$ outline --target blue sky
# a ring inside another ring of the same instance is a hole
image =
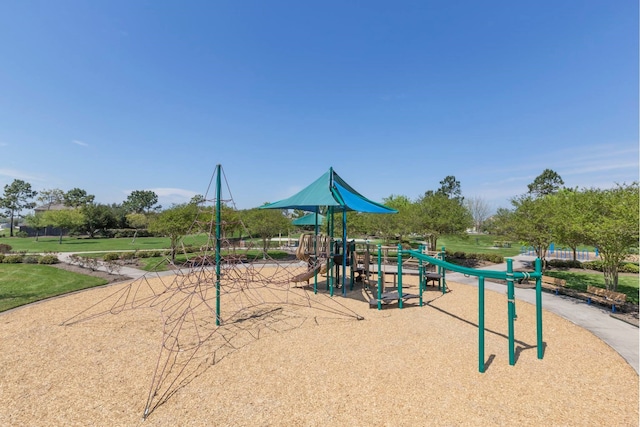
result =
[[[49,1],[9,0],[0,6],[0,186],[22,178],[36,190],[83,188],[101,203],[121,203],[131,190],[154,190],[165,207],[205,193],[216,164],[221,164],[235,205],[242,210],[289,197],[332,167],[357,190],[377,202],[393,194],[415,199],[451,174],[461,182],[463,196],[483,198],[491,207],[511,207],[508,200],[527,191],[527,186],[547,167],[557,172],[569,187],[610,187],[639,180],[638,119],[638,1],[602,1],[322,1],[205,1],[69,0]]]

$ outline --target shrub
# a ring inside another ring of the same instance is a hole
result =
[[[14,264],[18,263],[22,263],[23,257],[23,255],[5,255],[4,260],[3,258],[3,263]]]
[[[135,259],[137,254],[135,253],[137,252],[124,252],[120,254],[120,259],[124,260],[128,260]]]
[[[26,264],[37,264],[39,263],[39,259],[40,257],[36,255],[26,255],[28,256],[24,256],[22,262]]]
[[[5,257],[5,254],[0,253],[0,263],[2,263]]]
[[[121,254],[116,252],[111,252],[109,253],[108,253],[103,256],[103,260],[107,262],[111,261],[115,261],[119,259],[120,259]]]
[[[640,272],[640,268],[639,268],[638,264],[632,263],[623,263],[620,267],[620,272],[629,273],[636,273],[636,274]]]
[[[5,254],[11,252],[12,248],[10,245],[2,243],[1,245],[0,243],[0,253]]]
[[[25,231],[18,231],[15,235],[20,238],[24,238],[28,237],[28,233]]]
[[[577,260],[563,260],[553,259],[547,261],[547,265],[548,265],[555,268],[578,268],[580,269],[585,268],[581,262]]]
[[[59,262],[59,261],[58,257],[55,255],[45,255],[39,258],[39,264],[48,264],[46,265],[55,264]]]

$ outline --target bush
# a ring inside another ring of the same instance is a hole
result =
[[[640,273],[640,269],[638,265],[639,264],[631,263],[623,263],[620,267],[620,272],[629,273]]]
[[[39,262],[39,258],[41,257],[34,255],[26,255],[28,256],[24,256],[22,262],[26,264],[38,264]]]
[[[120,259],[125,260],[131,260],[136,258],[137,256],[136,252],[124,252],[120,254]]]
[[[5,254],[11,252],[12,248],[10,245],[2,243],[1,245],[0,243],[0,253]]]
[[[563,260],[553,259],[547,261],[547,265],[556,268],[577,268],[581,269],[584,268],[583,263],[577,260]]]
[[[23,255],[5,255],[4,260],[3,258],[3,263],[14,264],[18,263],[22,263],[23,257]]]
[[[108,253],[103,256],[103,260],[106,262],[119,260],[121,255],[120,253],[114,252],[110,252],[112,253]]]
[[[39,264],[44,264],[49,265],[58,263],[59,261],[58,257],[55,255],[45,255],[39,258]]]
[[[18,231],[15,235],[20,238],[24,238],[28,237],[28,233],[25,231]]]
[[[2,263],[5,257],[5,254],[0,253],[0,263]]]

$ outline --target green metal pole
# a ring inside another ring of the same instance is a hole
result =
[[[319,264],[320,259],[317,248],[319,233],[318,214],[318,210],[316,207],[315,218],[315,232],[313,244],[314,244],[314,252],[315,260],[313,267],[316,271],[314,275],[314,294],[317,294],[318,277],[318,273],[320,269],[317,268]]]
[[[446,270],[442,267],[439,267],[440,273],[442,277],[441,279],[442,283],[442,294],[446,294],[446,280],[445,275]],[[444,246],[442,246],[442,249],[440,259],[444,261],[446,252]]]
[[[217,171],[216,184],[216,325],[220,326],[220,299],[221,287],[220,283],[221,271],[220,273],[221,255],[220,253],[221,249],[221,192],[221,166],[219,163],[216,167]]]
[[[508,299],[508,332],[509,354],[509,365],[515,365],[515,354],[514,331],[515,309],[514,284],[513,277],[513,260],[510,258],[507,259],[507,283],[508,291],[507,289]]]
[[[479,317],[478,329],[479,333],[479,372],[484,374],[485,370],[485,358],[484,354],[485,346],[484,339],[485,341],[485,326],[484,311],[485,307],[484,296],[484,288],[485,284],[484,280],[484,276],[479,276],[478,281],[479,297],[478,295],[479,307],[478,309]]]
[[[402,248],[401,244],[398,244],[397,251],[397,273],[398,287],[397,292],[398,290],[398,295],[399,301],[398,299],[399,308],[402,309],[403,307],[403,303],[402,280]]]
[[[334,240],[333,242],[334,234],[334,227],[333,208],[329,206],[329,226],[330,236],[329,243],[330,241],[329,254],[328,271],[327,282],[331,297],[334,293],[334,279],[333,270]]]
[[[378,257],[377,262],[378,279],[377,277],[377,294],[378,310],[381,310],[382,306],[382,300],[381,302],[382,294],[382,286],[383,286],[381,274],[381,267],[382,251],[381,246],[379,243],[377,246]]]
[[[543,359],[544,350],[543,345],[542,318],[542,302],[541,279],[542,271],[541,262],[540,258],[536,258],[535,263],[535,272],[538,273],[538,277],[536,279],[536,312],[537,334],[537,355],[538,359]]]
[[[423,294],[424,286],[423,282],[424,278],[424,273],[423,271],[424,267],[422,259],[419,259],[419,268],[418,266],[419,272],[419,306],[422,307],[423,305]],[[420,245],[418,249],[421,254],[423,251],[423,245]]]
[[[343,209],[342,223],[343,231],[342,236],[343,234],[342,240],[343,238],[342,247],[343,252],[342,257],[342,294],[345,298],[347,294],[346,283],[346,275],[347,253],[347,249],[348,245],[347,238],[347,228],[346,230],[347,222],[347,213],[346,209]]]

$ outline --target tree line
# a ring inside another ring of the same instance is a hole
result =
[[[620,184],[611,189],[565,189],[563,179],[553,170],[545,169],[528,187],[528,192],[510,199],[511,208],[500,208],[492,215],[487,203],[480,197],[464,199],[460,182],[453,176],[444,177],[437,189],[428,191],[413,201],[405,195],[392,195],[382,200],[384,204],[397,210],[397,214],[387,215],[347,212],[348,235],[383,239],[388,242],[408,242],[413,239],[422,239],[432,251],[437,249],[437,240],[444,235],[466,236],[469,229],[492,234],[535,248],[537,255],[544,260],[551,243],[573,248],[575,261],[577,248],[582,244],[598,248],[603,262],[606,286],[612,289],[617,288],[618,264],[632,250],[637,251],[639,218],[638,183]],[[23,209],[33,209],[38,201],[42,209],[25,217],[25,223],[36,229],[49,226],[94,237],[100,235],[109,237],[111,229],[131,229],[136,234],[142,231],[170,237],[174,251],[183,235],[210,230],[213,219],[211,206],[207,207],[203,196],[197,195],[189,202],[162,209],[154,192],[147,190],[133,191],[122,203],[107,205],[94,202],[95,197],[78,188],[64,192],[58,189],[33,192],[30,183],[15,179],[12,184],[5,185],[0,204],[12,225]],[[294,231],[290,221],[305,212],[255,209],[237,210],[223,205],[224,231],[239,236],[250,236],[262,239],[265,252],[272,237]],[[337,219],[334,234],[341,235],[342,222]],[[62,205],[65,209],[50,209]]]

